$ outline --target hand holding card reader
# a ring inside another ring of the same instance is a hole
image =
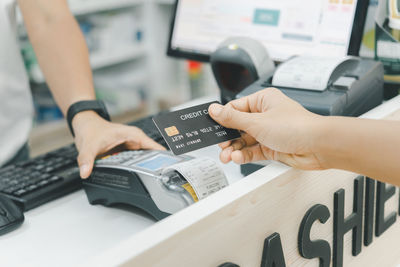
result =
[[[96,161],[95,167],[90,178],[83,181],[83,185],[90,203],[111,206],[115,204],[127,204],[140,209],[146,212],[156,219],[160,220],[192,204],[207,195],[202,194],[201,189],[196,183],[205,177],[194,177],[193,175],[202,162],[207,164],[206,168],[210,168],[209,161],[202,159],[200,163],[193,158],[185,155],[177,156],[165,151],[146,151],[125,151]],[[218,189],[213,191],[209,189],[208,193],[214,192],[224,187],[228,184],[226,178],[223,174],[216,179],[207,179],[200,181],[207,187]]]

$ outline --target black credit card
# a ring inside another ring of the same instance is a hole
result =
[[[153,117],[153,121],[164,138],[172,152],[176,155],[178,155],[216,144],[226,141],[238,138],[241,136],[240,132],[237,130],[226,128],[214,121],[208,114],[208,108],[213,103],[219,103],[216,101],[165,114],[161,114]]]

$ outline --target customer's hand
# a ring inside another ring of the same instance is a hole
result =
[[[225,127],[237,129],[242,131],[242,137],[236,140],[223,143],[219,145],[223,149],[220,155],[221,162],[227,163],[232,160],[236,163],[241,164],[263,160],[276,160],[297,168],[304,169],[324,169],[324,163],[318,152],[313,145],[316,138],[320,138],[318,128],[321,117],[306,110],[298,103],[285,96],[282,92],[274,88],[268,88],[246,97],[231,102],[224,106],[216,104],[211,105],[209,109],[210,116],[216,121]]]
[[[86,111],[76,115],[73,120],[73,127],[75,134],[75,142],[79,152],[78,161],[81,177],[85,178],[89,177],[92,171],[94,162],[97,156],[107,154],[114,150],[129,149],[135,150],[140,149],[148,149],[165,150],[165,148],[151,139],[139,128],[108,122],[92,111]]]

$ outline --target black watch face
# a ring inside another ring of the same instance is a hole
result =
[[[74,132],[72,126],[72,121],[76,114],[80,113],[80,112],[92,110],[99,114],[101,117],[109,121],[110,121],[110,117],[108,113],[105,105],[102,101],[94,100],[87,100],[85,101],[80,101],[75,103],[70,106],[67,112],[67,119],[68,125],[73,136],[74,136]]]

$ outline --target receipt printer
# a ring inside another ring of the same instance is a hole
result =
[[[195,202],[197,199],[193,189],[181,174],[175,171],[165,171],[169,166],[189,161],[193,157],[185,156],[175,156],[169,152],[163,151],[125,151],[96,161],[94,169],[89,179],[83,181],[83,186],[90,204],[101,204],[107,206],[111,206],[117,204],[126,204],[142,210],[158,220],[162,219],[173,213],[174,213]]]
[[[383,67],[381,63],[373,60],[353,57],[347,57],[343,59],[334,59],[314,58],[303,56],[294,58],[283,63],[271,74],[266,74],[245,89],[236,96],[238,98],[246,96],[268,87],[276,87],[289,97],[297,101],[310,111],[322,115],[358,116],[381,104],[383,100]]]

